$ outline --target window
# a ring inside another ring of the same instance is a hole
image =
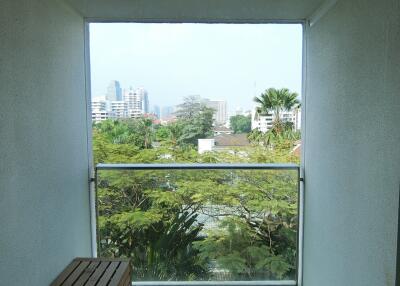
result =
[[[261,283],[268,281],[289,281],[289,285],[296,285],[298,256],[299,154],[294,151],[300,140],[300,125],[288,123],[300,121],[298,108],[301,99],[302,25],[240,24],[94,24],[90,25],[92,96],[92,105],[102,116],[93,111],[93,150],[96,167],[97,242],[99,255],[131,257],[135,283],[146,281],[199,281],[243,281]]]

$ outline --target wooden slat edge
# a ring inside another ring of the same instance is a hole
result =
[[[118,262],[130,262],[130,259],[124,258],[91,258],[83,257],[79,257],[75,259],[77,260],[84,261],[99,261]]]
[[[124,279],[128,272],[130,267],[129,262],[121,262],[118,267],[108,286],[119,286]]]
[[[94,273],[99,265],[100,263],[100,261],[91,261],[90,263],[84,271],[79,278],[74,284],[74,286],[81,286],[85,285],[85,284]]]
[[[101,278],[104,273],[108,267],[111,262],[107,261],[100,261],[100,265],[98,266],[96,270],[93,274],[89,279],[87,282],[87,285],[96,285]]]
[[[79,265],[64,282],[65,286],[69,286],[74,284],[84,272],[90,263],[89,261],[81,261],[81,262]]]
[[[110,279],[118,267],[120,263],[119,261],[114,261],[109,264],[109,265],[106,269],[103,276],[102,276],[97,285],[98,286],[107,286]]]
[[[75,259],[71,261],[67,267],[63,269],[63,270],[57,277],[50,285],[51,286],[57,286],[62,285],[62,284],[80,264],[80,261],[76,259]]]

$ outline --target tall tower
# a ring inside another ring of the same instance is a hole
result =
[[[147,113],[149,113],[149,102],[147,92],[144,88],[139,88],[134,90],[132,87],[129,90],[125,91],[124,96],[124,100],[127,104],[128,116],[132,118],[137,118]]]
[[[142,87],[141,88],[137,88],[135,91],[135,94],[139,96],[138,98],[141,100],[141,105],[143,115],[144,114],[149,113],[149,103],[148,94],[146,90]]]
[[[106,100],[113,101],[121,101],[122,99],[122,92],[121,87],[119,81],[114,80],[113,79],[107,87]]]
[[[227,119],[227,102],[223,100],[213,100],[205,99],[204,102],[206,106],[215,110],[214,116],[214,120],[217,126],[218,125],[223,125],[226,123]]]

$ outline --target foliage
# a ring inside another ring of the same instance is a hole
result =
[[[256,116],[273,114],[274,116],[273,124],[271,129],[264,133],[258,130],[253,130],[248,136],[250,141],[257,145],[269,146],[273,148],[278,147],[290,148],[296,140],[300,140],[300,133],[294,130],[294,126],[292,122],[288,122],[281,119],[280,115],[282,111],[286,110],[287,111],[298,108],[300,107],[300,103],[297,98],[299,94],[290,92],[289,90],[285,88],[281,89],[269,88],[259,97],[255,97],[254,100],[259,105],[256,110]]]
[[[251,116],[237,115],[235,116],[230,117],[230,125],[234,132],[235,133],[247,133],[251,131]]]
[[[268,114],[275,113],[275,121],[280,121],[280,115],[281,111],[286,110],[290,110],[294,108],[299,106],[300,103],[297,98],[299,94],[290,92],[287,88],[277,89],[273,88],[269,88],[263,93],[262,93],[260,97],[255,97],[254,101],[260,105],[257,109],[257,114]]]
[[[205,138],[212,135],[213,118],[214,110],[205,106],[201,101],[199,97],[194,96],[184,97],[184,101],[182,104],[178,105],[178,109],[176,113],[178,120],[172,127],[172,128],[180,130],[180,133],[176,140],[177,144],[180,145],[188,144],[195,145],[197,144],[197,140],[201,138]]]
[[[147,118],[139,118],[141,119],[132,120],[128,119],[122,120],[108,120],[95,124],[94,129],[100,133],[104,135],[105,139],[112,143],[117,144],[132,144],[136,146],[141,149],[146,148],[151,148],[152,139],[153,139],[152,123],[151,119]]]
[[[274,128],[266,132],[262,132],[256,129],[251,131],[247,136],[250,142],[251,142],[255,145],[268,146],[275,149],[289,149],[294,146],[296,141],[300,140],[300,131],[294,131],[289,124],[284,124],[284,126],[290,126],[288,127],[283,127],[283,130],[278,131]],[[289,121],[285,123],[290,123]]]
[[[170,170],[166,171],[99,171],[98,184],[98,201],[99,255],[109,257],[131,257],[136,280],[210,280],[293,279],[295,274],[297,214],[297,174],[293,171],[235,170],[193,171]],[[182,162],[216,163],[220,162],[235,163],[251,163],[298,162],[298,158],[290,153],[291,147],[275,140],[275,149],[259,143],[249,148],[234,149],[228,152],[209,152],[199,155],[194,146],[196,138],[206,136],[211,131],[213,112],[195,101],[191,101],[181,108],[182,114],[176,122],[163,126],[154,126],[148,119],[105,121],[93,126],[93,146],[95,163],[161,163]],[[254,140],[265,140],[253,132],[248,136],[254,136]],[[154,148],[153,139],[160,143]]]

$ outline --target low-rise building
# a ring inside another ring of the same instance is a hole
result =
[[[276,114],[272,112],[273,113],[267,114],[258,114],[255,107],[252,112],[251,119],[251,130],[257,129],[262,132],[267,132],[273,127],[273,123],[276,118]],[[301,108],[296,108],[288,111],[281,111],[279,115],[282,122],[289,122],[293,123],[293,128],[296,130],[300,130],[301,126]]]
[[[222,134],[232,134],[235,132],[229,128],[228,128],[224,126],[218,126],[213,129],[214,136]]]
[[[109,112],[105,110],[92,110],[92,122],[96,123],[109,119],[114,119],[115,117],[115,115],[111,112]]]
[[[201,154],[205,152],[218,151],[232,151],[236,148],[243,147],[248,147],[251,145],[247,137],[247,134],[219,134],[211,138],[203,139],[198,139],[198,153]]]

